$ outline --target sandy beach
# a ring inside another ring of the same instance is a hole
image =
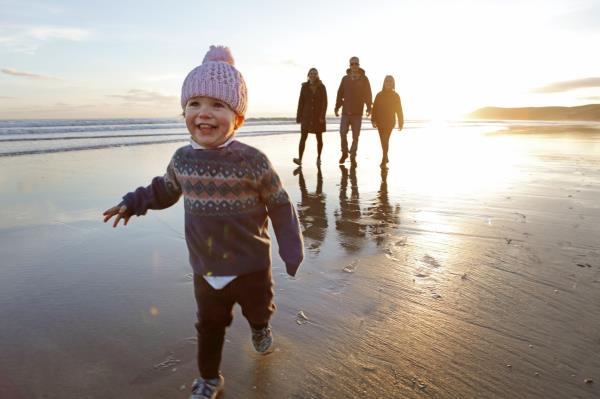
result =
[[[304,232],[306,256],[296,278],[287,277],[273,240],[273,266],[278,310],[273,319],[275,350],[265,357],[252,353],[249,329],[238,308],[227,338],[221,367],[227,384],[223,398],[507,398],[596,398],[600,396],[600,126],[594,125],[513,126],[510,130],[455,129],[442,124],[392,133],[389,170],[381,173],[379,138],[372,129],[361,134],[357,167],[339,166],[339,135],[335,130],[325,133],[322,167],[315,167],[315,137],[309,137],[302,169],[290,162],[297,150],[299,134],[247,137],[243,141],[264,151],[270,158],[299,211]],[[0,158],[0,260],[0,399],[63,398],[188,398],[191,382],[196,376],[193,288],[184,237],[182,200],[170,209],[131,219],[128,227],[115,229],[102,222],[101,211],[117,203],[122,195],[162,174],[174,150],[185,143],[170,143]]]

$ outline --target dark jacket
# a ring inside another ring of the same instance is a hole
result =
[[[342,110],[342,114],[351,115],[363,115],[363,107],[365,104],[367,108],[367,112],[371,112],[372,98],[372,94],[370,84],[364,70],[360,67],[358,78],[352,80],[350,69],[346,71],[347,75],[342,78],[337,94],[335,109],[336,113],[341,106]]]
[[[400,97],[394,90],[383,90],[377,94],[373,105],[373,109],[371,117],[372,121],[376,124],[377,128],[383,131],[391,131],[394,127],[396,123],[396,115],[398,119],[398,125],[401,129],[403,126],[404,120]]]
[[[320,80],[316,84],[316,89],[314,93],[311,89],[309,82],[304,82],[302,85],[298,102],[296,122],[301,124],[301,132],[320,133],[326,131],[325,115],[327,108],[327,94],[326,89]]]

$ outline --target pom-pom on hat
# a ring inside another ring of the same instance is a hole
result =
[[[222,46],[210,46],[209,50],[206,54],[201,65],[193,69],[187,76],[183,82],[181,96],[181,105],[184,110],[188,100],[193,97],[200,96],[212,97],[228,104],[234,112],[243,117],[247,109],[247,90],[245,82],[242,75],[234,66],[234,60],[229,48]]]

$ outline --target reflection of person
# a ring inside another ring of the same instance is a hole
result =
[[[327,93],[324,85],[319,78],[318,72],[316,68],[311,68],[308,73],[308,81],[302,84],[298,104],[296,122],[301,124],[301,137],[299,145],[299,157],[292,159],[294,163],[301,165],[307,137],[309,133],[314,133],[317,141],[317,164],[320,164],[320,158],[323,146],[322,133],[326,131],[326,121],[325,116],[327,108]]]
[[[335,109],[335,115],[338,116],[340,107],[342,108],[342,115],[340,123],[341,150],[342,154],[339,163],[344,163],[347,158],[349,153],[353,163],[355,164],[364,106],[366,105],[366,113],[368,117],[371,113],[372,95],[370,84],[364,70],[359,65],[359,61],[358,57],[351,57],[349,61],[350,65],[341,81],[337,94]],[[352,131],[352,145],[348,150],[347,134],[350,127]]]
[[[381,171],[381,181],[380,188],[375,199],[373,202],[373,206],[367,208],[365,213],[377,222],[371,225],[370,226],[370,234],[374,236],[375,241],[378,246],[384,243],[386,230],[396,227],[400,224],[400,216],[399,218],[400,209],[399,205],[391,206],[389,199],[387,183],[387,168],[383,168]]]
[[[298,168],[299,178],[299,185],[301,193],[301,200],[298,206],[298,215],[300,222],[304,229],[303,234],[305,241],[311,240],[313,242],[307,243],[307,247],[317,253],[325,237],[328,225],[326,210],[326,200],[325,195],[322,190],[323,188],[323,179],[320,167],[318,169],[316,190],[313,194],[308,192],[304,176],[301,168]]]
[[[358,186],[356,174],[356,167],[352,164],[349,173],[345,165],[340,165],[341,175],[339,201],[340,208],[336,213],[336,228],[339,232],[341,245],[350,252],[360,249],[365,233],[365,226],[360,222],[361,214]],[[347,193],[348,181],[349,177],[351,188],[349,198]]]
[[[393,76],[387,75],[384,80],[382,91],[377,94],[373,106],[371,118],[373,126],[377,128],[379,133],[382,150],[382,156],[381,167],[386,167],[388,160],[388,151],[390,135],[396,123],[396,117],[397,115],[398,130],[402,130],[404,122],[402,107],[400,97],[395,91],[395,82]]]
[[[225,331],[232,321],[234,304],[238,302],[251,327],[254,347],[257,352],[264,353],[272,346],[272,336],[269,321],[274,311],[271,266],[270,242],[267,216],[271,219],[279,245],[279,252],[286,265],[287,273],[294,276],[303,258],[303,243],[295,210],[275,171],[266,156],[258,150],[235,140],[235,131],[242,125],[247,105],[247,90],[243,77],[233,65],[233,59],[228,48],[211,46],[202,64],[191,71],[183,82],[181,101],[187,128],[191,135],[190,144],[178,149],[173,156],[164,176],[154,178],[149,186],[140,188],[124,196],[122,202],[104,212],[105,222],[115,216],[114,227],[123,219],[125,226],[132,215],[144,215],[148,209],[164,209],[176,203],[183,194],[184,200],[186,241],[194,274],[194,289],[197,302],[198,364],[201,377],[194,380],[192,398],[215,398],[223,390],[224,380],[219,371]]]

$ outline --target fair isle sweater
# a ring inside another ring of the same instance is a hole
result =
[[[175,204],[182,194],[184,198],[185,220],[185,233],[191,266],[196,274],[208,276],[238,276],[262,270],[271,266],[271,252],[267,221],[270,217],[279,247],[279,253],[286,266],[287,273],[294,276],[303,258],[303,243],[296,212],[268,158],[259,150],[234,140],[229,146],[198,151],[187,145],[178,149],[173,156],[164,176],[154,178],[149,186],[140,188],[122,197],[129,214],[144,215],[148,209],[163,209]]]

